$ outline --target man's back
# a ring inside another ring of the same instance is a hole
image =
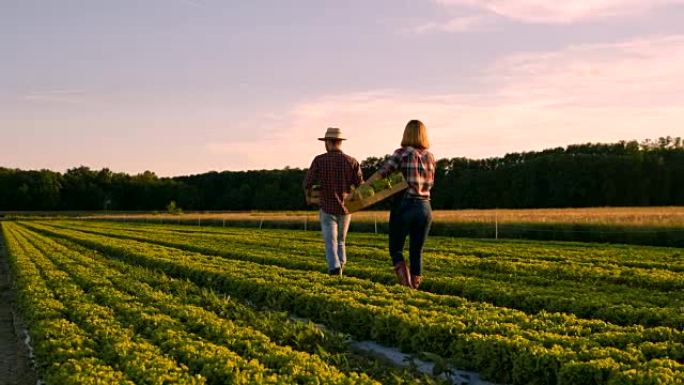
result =
[[[317,180],[320,184],[320,201],[321,209],[330,214],[341,215],[349,213],[343,205],[346,194],[350,192],[351,185],[357,186],[361,184],[363,179],[360,166],[357,160],[350,156],[345,154],[340,150],[332,150],[317,156],[312,163],[308,173],[304,184],[306,188],[310,188],[312,184]]]

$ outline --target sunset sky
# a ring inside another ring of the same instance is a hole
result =
[[[684,136],[684,0],[584,0],[563,2],[532,0],[249,0],[0,0],[0,167],[65,169],[79,165],[135,173],[150,170],[164,176],[227,170],[308,167],[312,158],[324,150],[319,138],[328,126],[341,127],[349,139],[342,148],[357,159],[387,154],[397,148],[406,121],[416,118],[426,122],[436,158],[466,157],[480,158],[578,143]]]

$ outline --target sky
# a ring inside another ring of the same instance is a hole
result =
[[[135,174],[148,169],[163,177],[216,171],[308,167],[313,157],[325,151],[318,139],[329,126],[341,127],[347,139],[342,150],[358,159],[387,154],[398,148],[406,122],[415,118],[425,122],[436,158],[483,158],[589,142],[612,142],[684,135],[684,0],[579,0],[566,2],[527,0],[0,0],[0,167],[63,170],[81,165]]]

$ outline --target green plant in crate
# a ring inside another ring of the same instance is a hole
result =
[[[382,178],[384,179],[379,179],[371,183],[372,188],[376,191],[381,191],[386,190],[391,188],[391,184],[389,179],[387,178]]]
[[[395,185],[400,183],[404,181],[404,178],[401,172],[396,172],[388,177],[389,181],[391,185]]]
[[[373,187],[369,185],[361,185],[356,191],[357,195],[360,199],[364,199],[372,197],[375,193],[375,191]]]
[[[404,179],[401,172],[397,172],[384,178],[378,178],[378,173],[374,174],[369,180],[356,189],[352,189],[352,193],[351,197],[346,199],[348,208],[353,212],[363,208],[371,204],[384,199],[406,187]]]
[[[372,182],[371,185],[375,192],[378,192],[391,189],[396,185],[401,184],[404,180],[403,176],[400,171],[395,173],[384,178],[378,179]]]

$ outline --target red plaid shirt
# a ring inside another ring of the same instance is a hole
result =
[[[382,167],[379,172],[382,177],[386,177],[398,169],[401,171],[409,186],[407,191],[408,195],[430,199],[430,191],[434,183],[435,168],[436,168],[433,154],[427,150],[410,147],[403,147],[396,150],[386,163]]]
[[[324,154],[318,155],[313,161],[307,173],[304,183],[304,188],[309,190],[315,182],[320,183],[320,203],[321,209],[327,213],[335,215],[342,215],[350,213],[343,205],[345,195],[350,192],[351,185],[358,186],[363,182],[363,178],[360,166],[357,160],[339,150],[333,150]]]

